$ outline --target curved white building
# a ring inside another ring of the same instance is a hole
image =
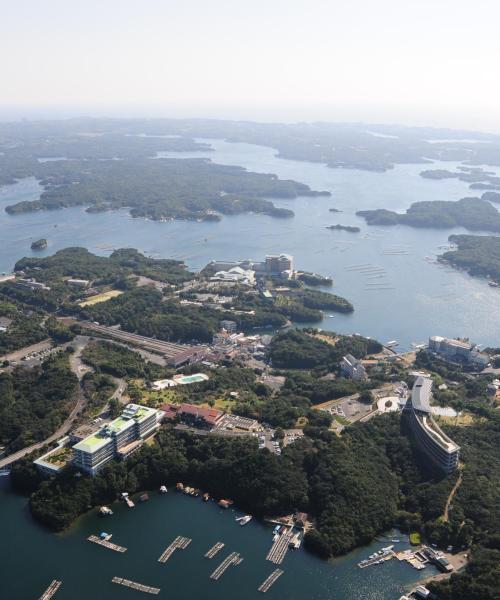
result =
[[[430,409],[430,401],[432,386],[432,380],[427,377],[419,376],[416,380],[410,397],[407,402],[404,411],[407,423],[411,432],[414,443],[439,469],[446,473],[452,473],[458,466],[460,447],[448,437],[433,420]]]

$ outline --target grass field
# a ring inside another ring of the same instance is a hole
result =
[[[95,304],[107,301],[124,293],[119,290],[111,290],[94,296],[78,304],[82,307],[95,305]]]

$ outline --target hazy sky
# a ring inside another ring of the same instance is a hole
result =
[[[286,120],[355,120],[445,125],[500,131],[500,4],[499,0],[236,0],[0,0],[0,114],[33,116],[37,113],[198,116]]]

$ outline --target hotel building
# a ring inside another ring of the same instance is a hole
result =
[[[460,447],[454,442],[440,429],[431,416],[430,401],[432,386],[432,381],[429,377],[418,376],[414,384],[411,395],[408,399],[403,413],[411,433],[413,442],[433,463],[437,467],[446,474],[453,472],[458,466]]]

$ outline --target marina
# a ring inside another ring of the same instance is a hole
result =
[[[204,557],[210,559],[216,556],[216,554],[226,545],[222,542],[218,542],[213,546],[205,553]]]
[[[160,588],[145,585],[132,581],[122,578],[115,576],[111,579],[113,583],[125,586],[133,589],[139,591],[147,593],[154,595],[158,595],[160,591]]]
[[[258,590],[259,591],[263,593],[267,592],[270,588],[284,572],[284,571],[280,569],[276,569],[269,575],[259,587]]]
[[[49,600],[56,594],[57,590],[61,587],[62,583],[62,582],[57,580],[53,580],[49,586],[42,595],[43,596],[40,596],[39,600]]]
[[[290,530],[284,532],[276,538],[273,544],[265,559],[276,564],[281,564],[283,561],[290,544],[293,534],[293,528],[288,529]]]
[[[159,558],[158,562],[162,563],[166,563],[175,551],[175,550],[179,549],[183,550],[186,549],[192,540],[188,538],[181,536],[177,536],[174,540],[165,550]]]
[[[103,539],[95,535],[91,535],[86,539],[89,541],[102,546],[109,549],[117,552],[122,553],[126,552],[127,548],[118,545],[111,542],[105,538]]]
[[[221,577],[228,568],[232,565],[236,566],[240,564],[243,560],[239,553],[233,552],[227,556],[218,567],[214,570],[210,576],[211,579],[216,581]]]

